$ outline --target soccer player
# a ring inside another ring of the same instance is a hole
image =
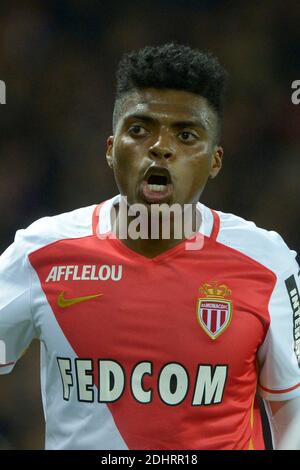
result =
[[[159,47],[150,47],[125,55],[118,66],[117,91],[113,119],[113,135],[107,139],[107,161],[113,172],[120,194],[105,202],[53,217],[42,218],[26,229],[18,231],[14,243],[2,255],[0,265],[0,373],[9,373],[34,337],[41,341],[41,375],[47,449],[264,449],[259,409],[255,398],[257,390],[265,401],[270,420],[275,448],[300,448],[298,428],[300,421],[300,373],[299,268],[295,260],[295,252],[290,251],[278,234],[261,229],[239,217],[210,209],[198,201],[208,180],[217,177],[222,165],[223,149],[219,144],[226,73],[216,58],[185,46],[166,44]],[[169,237],[162,234],[168,224],[162,210],[153,220],[154,209],[179,208],[169,216]],[[179,216],[185,217],[190,226],[184,231]],[[136,206],[143,213],[144,217],[137,217]]]

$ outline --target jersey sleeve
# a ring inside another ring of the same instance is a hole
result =
[[[28,262],[24,247],[23,236],[24,230],[21,230],[16,233],[15,242],[0,256],[0,374],[9,373],[13,368],[16,362],[35,336],[35,334],[30,307],[30,274],[28,266]]]
[[[298,264],[293,257],[288,269],[281,274],[277,276],[277,281],[269,303],[270,325],[263,343],[260,347],[258,353],[258,363],[260,371],[258,389],[263,399],[277,401],[288,400],[300,396],[300,299],[299,295],[300,291],[300,273]]]

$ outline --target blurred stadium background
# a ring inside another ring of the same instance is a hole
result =
[[[215,0],[134,0],[114,1],[72,0],[12,1],[0,5],[0,79],[7,83],[7,104],[0,107],[0,252],[12,242],[16,229],[24,227],[43,215],[51,215],[98,202],[113,195],[117,190],[104,158],[106,137],[111,133],[111,116],[114,98],[114,74],[116,65],[123,51],[173,40],[214,52],[226,67],[231,76],[222,144],[226,148],[223,173],[205,190],[203,202],[214,208],[234,213],[255,221],[260,226],[278,231],[292,248],[300,251],[299,203],[300,199],[300,107],[291,103],[291,82],[300,78],[300,2],[295,0],[254,2]],[[38,344],[34,344],[20,361],[11,376],[1,376],[0,397],[0,449],[38,449],[43,447],[44,431],[39,385]]]

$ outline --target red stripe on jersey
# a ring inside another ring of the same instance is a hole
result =
[[[300,383],[299,383],[294,386],[287,389],[277,390],[275,390],[269,389],[259,384],[259,387],[263,390],[270,393],[274,394],[278,394],[287,393],[294,390],[299,387],[300,387]]]
[[[203,321],[205,324],[206,325],[207,325],[208,313],[207,309],[203,309],[202,312],[202,317]]]
[[[213,226],[210,238],[215,241],[217,238],[219,232],[220,224],[220,220],[219,216],[216,211],[215,211],[211,209],[211,210],[213,217]]]
[[[6,364],[0,364],[0,368],[3,367],[5,367],[15,364],[15,362],[10,362]]]
[[[94,235],[97,235],[97,229],[99,222],[99,216],[100,210],[104,202],[102,203],[97,205],[94,210],[92,218],[92,222],[93,232]]]

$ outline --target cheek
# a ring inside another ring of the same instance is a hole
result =
[[[119,187],[121,187],[127,190],[135,181],[139,177],[141,170],[143,162],[141,150],[136,148],[129,139],[123,138],[116,143],[113,154],[114,158],[114,172],[116,181]]]
[[[124,140],[120,140],[115,143],[113,155],[114,155],[114,160],[116,165],[119,166],[127,163],[128,159],[129,150],[127,145],[122,141]]]
[[[141,158],[142,153],[142,149],[135,144],[130,137],[126,136],[118,140],[114,148],[114,157],[116,165],[129,167],[133,166],[137,164]]]
[[[206,140],[198,143],[197,147],[191,148],[187,148],[186,153],[180,161],[186,164],[185,166],[186,170],[196,174],[204,172],[210,167],[211,155],[211,149],[209,144]]]
[[[126,175],[131,173],[135,163],[135,160],[128,146],[121,143],[115,147],[114,152],[114,166],[116,179],[121,180],[126,180]]]
[[[191,159],[191,167],[196,177],[201,177],[202,174],[205,178],[205,175],[210,171],[211,163],[211,147],[209,143],[207,142],[201,142],[201,143],[197,152]]]
[[[200,158],[195,156],[195,157],[190,159],[189,161],[182,164],[177,168],[176,175],[176,191],[178,197],[185,200],[190,202],[199,196],[202,192],[205,186],[209,176],[210,170],[210,156]]]
[[[177,175],[179,178],[183,178],[187,180],[191,185],[195,182],[200,182],[206,180],[209,174],[211,166],[211,155],[204,153],[197,153],[197,155],[190,156],[185,159],[180,160],[180,164],[177,169]]]

